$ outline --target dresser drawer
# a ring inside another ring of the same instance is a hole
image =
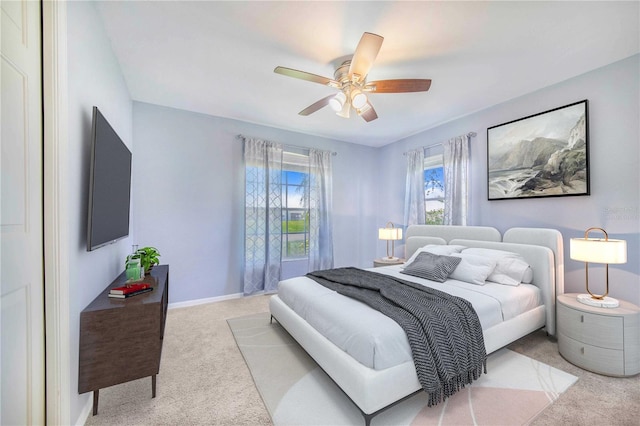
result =
[[[559,350],[563,357],[573,364],[588,370],[598,373],[615,376],[621,376],[625,374],[624,365],[624,353],[622,350],[608,349],[586,344],[571,338],[567,336],[560,331],[558,335],[558,340]]]
[[[589,345],[605,348],[619,350],[623,350],[624,346],[624,337],[623,335],[624,321],[622,317],[593,314],[570,308],[560,303],[557,305],[558,325],[558,330],[566,336]]]

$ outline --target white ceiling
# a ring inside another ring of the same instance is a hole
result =
[[[570,78],[640,52],[640,2],[595,2],[382,2],[362,1],[323,2],[106,1],[97,4],[133,100],[140,101],[372,146],[381,146],[454,119]],[[333,78],[335,65],[351,55],[364,31],[382,35],[385,39],[368,79],[430,78],[433,82],[429,92],[402,94],[373,94],[369,97],[380,118],[369,123],[356,116],[345,120],[326,107],[307,117],[297,115],[299,111],[336,90],[325,86],[276,74],[272,70],[279,65]]]

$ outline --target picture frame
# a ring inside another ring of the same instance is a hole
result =
[[[496,200],[569,196],[590,195],[589,150],[588,99],[577,102],[508,122],[487,128],[487,184],[489,201]]]

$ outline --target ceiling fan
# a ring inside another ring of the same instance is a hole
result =
[[[366,121],[369,122],[378,118],[377,114],[368,98],[366,93],[402,93],[428,91],[431,84],[431,79],[395,79],[389,80],[367,81],[366,78],[378,54],[384,38],[376,34],[365,32],[359,42],[352,59],[344,61],[335,71],[333,79],[306,72],[279,66],[274,69],[276,73],[336,88],[339,92],[321,99],[299,112],[299,115],[307,116],[328,105],[340,116],[349,118],[351,108]]]

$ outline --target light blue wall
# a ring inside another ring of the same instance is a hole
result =
[[[338,154],[332,158],[334,171],[333,184],[334,249],[336,266],[354,265],[368,268],[376,256],[376,194],[376,149],[283,130],[143,103],[134,102],[134,140],[133,171],[136,184],[133,189],[136,208],[133,222],[137,244],[156,246],[162,254],[161,262],[171,264],[171,280],[170,303],[242,293],[244,234],[244,168],[242,143],[236,135],[253,136],[286,144],[330,150]],[[283,278],[307,272],[293,263],[288,263],[283,269]]]
[[[116,243],[91,252],[86,250],[87,212],[89,187],[90,137],[93,105],[97,105],[130,150],[133,146],[132,129],[132,103],[117,60],[111,49],[110,43],[103,29],[102,21],[92,2],[67,2],[68,68],[68,162],[68,198],[69,259],[70,353],[70,419],[85,423],[79,417],[89,402],[92,393],[78,394],[79,313],[123,270],[123,261],[131,246],[130,237]]]
[[[406,164],[403,153],[411,149],[440,143],[452,137],[474,131],[478,135],[471,140],[470,225],[487,225],[496,227],[501,231],[518,226],[559,228],[565,238],[565,292],[584,292],[584,263],[571,260],[569,256],[569,238],[583,236],[586,229],[594,226],[604,228],[612,238],[626,239],[628,246],[628,261],[625,265],[610,265],[610,295],[640,305],[640,135],[639,128],[640,106],[640,56],[636,55],[627,59],[445,124],[381,148],[378,159],[384,179],[378,182],[383,197],[378,207],[382,218],[389,217],[401,223],[403,219],[403,201]],[[487,201],[486,131],[489,127],[575,102],[584,99],[589,100],[589,115],[591,195],[534,199]],[[591,264],[590,287],[593,292],[604,291],[604,268]]]

